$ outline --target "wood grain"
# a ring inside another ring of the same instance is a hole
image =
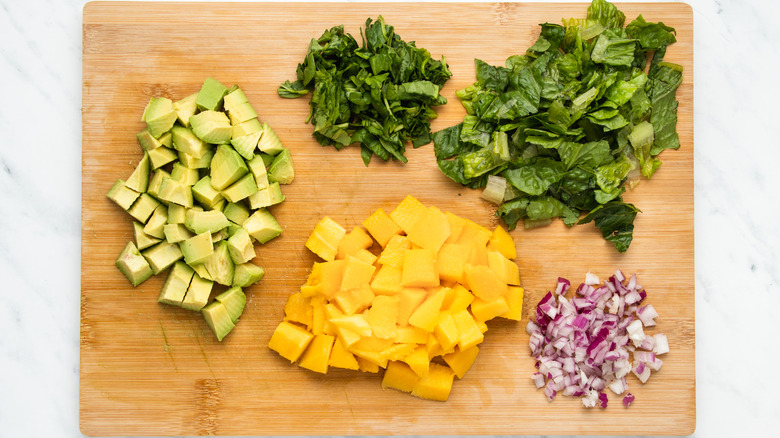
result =
[[[588,3],[374,3],[370,4],[248,3],[150,3],[99,2],[86,4],[83,17],[83,145],[80,425],[86,435],[320,435],[691,434],[696,426],[695,377],[693,146],[693,23],[691,7],[681,3],[618,4],[630,20],[641,13],[649,21],[662,21],[677,29],[678,42],[669,48],[667,60],[684,65],[684,81],[678,93],[681,150],[664,152],[662,169],[625,196],[643,211],[637,218],[634,243],[627,254],[617,254],[592,225],[567,228],[558,222],[544,228],[514,231],[523,283],[527,290],[526,311],[562,276],[578,283],[589,271],[605,277],[617,269],[638,274],[660,316],[656,332],[668,333],[672,352],[664,356],[664,366],[645,386],[628,379],[637,401],[627,410],[613,394],[608,409],[583,410],[579,400],[560,397],[549,404],[528,378],[534,370],[528,351],[525,323],[492,322],[474,368],[455,385],[447,403],[423,401],[394,390],[381,390],[380,376],[335,370],[322,377],[285,362],[266,347],[288,295],[298,290],[315,258],[303,246],[314,224],[325,214],[347,227],[357,225],[377,208],[391,209],[407,194],[490,227],[495,224],[490,205],[478,198],[480,193],[459,187],[438,172],[431,145],[408,151],[409,164],[373,162],[364,168],[357,147],[339,152],[316,144],[306,123],[309,99],[285,100],[275,95],[278,84],[293,77],[311,38],[338,23],[357,36],[366,18],[382,15],[401,37],[428,49],[436,59],[445,54],[454,75],[443,91],[450,104],[440,108],[434,131],[460,122],[464,113],[453,92],[474,82],[474,57],[496,65],[528,48],[538,34],[538,24],[584,14]],[[288,200],[272,210],[284,228],[283,236],[258,249],[258,262],[268,272],[262,282],[248,290],[249,304],[237,328],[220,344],[198,314],[155,302],[164,274],[133,288],[114,266],[114,260],[132,234],[131,219],[104,196],[116,179],[127,177],[142,154],[134,135],[143,128],[141,113],[151,95],[178,99],[196,91],[207,75],[242,87],[263,120],[268,122],[294,154],[296,181],[283,189]]]

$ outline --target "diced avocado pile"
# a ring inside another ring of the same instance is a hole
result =
[[[116,266],[134,286],[170,268],[167,278],[158,297],[158,302],[201,312],[206,322],[220,341],[233,329],[244,309],[246,297],[241,290],[261,280],[265,270],[250,261],[256,256],[254,242],[264,244],[281,234],[282,229],[268,208],[285,200],[279,185],[293,182],[294,172],[291,154],[267,123],[262,123],[242,90],[236,85],[229,89],[218,81],[208,77],[198,92],[176,102],[164,97],[152,97],[141,118],[148,127],[136,135],[145,154],[127,180],[118,179],[106,196],[127,211],[133,218],[134,240],[129,242],[116,260]],[[215,283],[229,287],[209,302]]]

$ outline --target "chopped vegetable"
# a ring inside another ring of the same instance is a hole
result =
[[[340,26],[333,27],[311,42],[304,60],[297,68],[297,81],[287,81],[278,88],[278,95],[287,98],[298,98],[312,91],[310,103],[311,111],[307,120],[314,125],[314,137],[323,146],[332,145],[338,150],[351,144],[360,143],[361,155],[367,167],[373,154],[386,161],[392,159],[407,163],[405,154],[406,142],[411,141],[415,148],[430,143],[430,119],[437,117],[431,106],[446,104],[446,99],[439,92],[451,75],[443,56],[441,61],[433,59],[426,49],[416,47],[414,42],[405,42],[380,15],[375,23],[369,18],[366,22],[365,33],[361,30],[362,45],[358,46],[358,42]]]
[[[262,124],[242,90],[237,86],[228,88],[213,78],[207,78],[198,92],[175,102],[163,97],[152,97],[142,116],[147,127],[136,136],[145,154],[127,180],[118,179],[106,195],[134,218],[134,242],[128,242],[115,264],[135,288],[150,277],[171,268],[157,302],[199,312],[220,342],[234,328],[246,302],[242,289],[260,281],[265,271],[250,261],[255,258],[254,242],[265,243],[281,234],[282,229],[267,208],[285,200],[278,185],[291,183],[294,178],[292,156],[267,124]],[[230,287],[226,292],[216,295],[216,301],[208,303],[214,283]]]
[[[410,195],[388,214],[379,209],[363,222],[364,229],[358,226],[349,231],[328,217],[320,219],[304,245],[323,260],[314,264],[306,282],[297,293],[290,295],[284,309],[285,316],[272,335],[269,348],[302,367],[324,374],[332,367],[377,373],[384,368],[382,387],[400,390],[420,398],[443,401],[448,399],[455,377],[462,378],[474,363],[488,327],[486,322],[498,317],[518,321],[522,318],[523,297],[514,243],[508,233],[499,226],[493,232],[473,222],[432,206],[427,207]],[[380,247],[382,251],[376,256],[370,249]]]
[[[639,209],[622,200],[622,194],[636,183],[640,173],[649,179],[662,163],[657,156],[665,149],[678,149],[676,91],[682,80],[682,66],[662,61],[668,45],[675,42],[674,29],[659,23],[648,23],[640,16],[624,27],[625,15],[607,0],[593,0],[585,19],[565,19],[562,25],[542,23],[540,37],[524,54],[508,57],[505,66],[492,66],[476,58],[476,83],[455,93],[468,113],[461,123],[433,134],[435,154],[440,170],[456,182],[472,188],[484,187],[491,176],[501,175],[515,191],[511,196],[506,196],[497,212],[511,231],[521,219],[526,228],[546,224],[559,217],[567,225],[594,223],[619,252],[626,252],[633,238],[633,223]],[[649,70],[645,73],[651,55]]]
[[[669,351],[665,335],[646,336],[643,329],[655,325],[654,319],[657,315],[651,305],[641,306],[647,292],[638,284],[636,274],[627,279],[619,270],[600,287],[598,278],[591,274],[586,277],[586,282],[579,285],[574,296],[567,300],[565,296],[572,286],[568,280],[559,277],[555,292],[547,293],[537,305],[535,321],[529,321],[527,331],[530,335],[529,346],[538,370],[530,377],[538,389],[542,389],[550,402],[559,392],[568,396],[582,397],[584,407],[607,407],[608,397],[604,391],[607,387],[618,396],[628,390],[627,375],[632,371],[643,384],[648,380],[652,371],[658,371],[663,363],[657,356]],[[634,396],[628,392],[622,402],[627,408],[634,400]],[[645,319],[638,319],[640,313],[645,313]]]

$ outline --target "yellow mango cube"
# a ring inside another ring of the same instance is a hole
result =
[[[395,209],[390,212],[389,216],[407,235],[414,225],[425,213],[427,209],[422,203],[412,196],[407,196]]]
[[[488,251],[485,245],[481,245],[474,242],[469,248],[467,259],[467,264],[474,266],[488,266],[489,263],[488,258]]]
[[[506,295],[507,288],[507,284],[500,280],[492,270],[487,266],[480,265],[476,266],[467,265],[465,269],[465,277],[468,287],[476,297],[486,301],[492,301],[498,298]]]
[[[399,235],[393,235],[390,239],[377,260],[378,263],[384,265],[390,265],[396,267],[401,268],[403,264],[403,258],[405,251],[411,248],[411,242],[407,236]]]
[[[478,246],[485,247],[493,233],[486,228],[483,227],[468,219],[463,219],[463,228],[458,240],[459,243],[472,244]]]
[[[385,349],[381,352],[381,357],[389,362],[390,361],[397,361],[402,360],[410,354],[416,348],[416,344],[410,344],[394,343],[389,347]]]
[[[426,290],[421,288],[411,288],[403,287],[399,293],[399,303],[398,326],[403,327],[408,326],[408,322],[409,318],[416,309],[426,298],[428,294]]]
[[[410,325],[420,328],[428,332],[433,332],[438,322],[438,317],[446,291],[443,287],[430,293],[427,297],[414,311],[410,316],[408,321]]]
[[[491,301],[485,301],[477,297],[471,305],[471,311],[475,319],[479,321],[485,322],[501,315],[505,314],[509,311],[509,307],[504,296],[500,296]]]
[[[304,325],[311,328],[313,321],[313,310],[310,297],[305,297],[302,293],[298,292],[289,296],[284,308],[284,321],[296,322]]]
[[[495,251],[488,251],[487,255],[488,257],[488,267],[505,283],[509,285],[514,285],[516,286],[520,284],[520,280],[519,269],[517,264],[505,257],[502,253]]]
[[[424,344],[427,342],[429,333],[426,331],[417,327],[409,326],[408,325],[403,327],[397,327],[395,330],[395,334],[393,338],[394,342],[399,343]]]
[[[518,321],[522,320],[523,304],[524,290],[522,287],[514,286],[509,286],[506,298],[509,310],[499,316],[503,318]]]
[[[340,240],[337,247],[336,259],[344,259],[349,255],[355,256],[360,250],[366,250],[372,246],[373,240],[369,234],[361,227],[352,227],[354,228]]]
[[[363,314],[355,314],[353,315],[346,315],[330,319],[329,321],[339,329],[346,329],[356,334],[361,337],[367,337],[372,335],[372,330],[370,325]]]
[[[359,370],[363,372],[372,373],[378,373],[380,368],[377,364],[358,356],[355,356],[359,366]]]
[[[434,334],[439,342],[442,349],[446,351],[452,349],[457,344],[460,339],[460,333],[450,313],[445,311],[446,312],[440,312],[438,322],[434,330]]]
[[[312,296],[317,294],[321,294],[328,298],[330,298],[340,290],[345,266],[345,260],[335,260],[321,263],[315,262],[305,284],[301,289],[304,296]]]
[[[402,285],[406,287],[434,287],[438,286],[440,281],[435,262],[436,253],[429,249],[410,249],[404,253],[404,258],[402,270]]]
[[[424,376],[428,373],[430,362],[428,351],[424,345],[420,345],[404,358],[403,361],[420,377]]]
[[[335,294],[332,300],[345,315],[351,315],[362,312],[370,306],[375,296],[373,291],[366,283],[357,288],[346,290],[341,290]]]
[[[377,267],[366,263],[352,256],[347,256],[344,262],[344,266],[340,290],[346,290],[355,289],[369,283]]]
[[[330,357],[328,361],[328,366],[331,367],[353,370],[358,370],[359,366],[357,360],[354,355],[345,348],[343,343],[338,339],[336,339],[333,345]]]
[[[467,309],[463,309],[452,314],[453,321],[459,333],[458,346],[461,350],[467,350],[483,342],[484,336],[477,322]]]
[[[346,230],[337,223],[328,217],[324,217],[315,227],[313,231],[304,245],[315,254],[327,261],[334,260],[338,251],[338,246],[341,240],[346,235]]]
[[[366,263],[372,266],[377,261],[378,257],[368,250],[366,249],[360,249],[353,254],[353,257]]]
[[[502,227],[499,224],[494,230],[488,242],[487,246],[488,250],[497,251],[504,255],[507,259],[514,260],[517,255],[515,244],[510,234]]]
[[[442,305],[442,309],[449,311],[452,313],[468,308],[475,298],[471,292],[460,284],[456,284],[451,287],[451,293],[448,294]]]
[[[295,362],[301,355],[314,337],[315,336],[303,328],[290,322],[283,321],[276,328],[269,342],[269,348],[276,352],[286,359]]]
[[[465,225],[465,220],[462,218],[448,211],[445,214],[449,222],[450,230],[450,235],[445,242],[449,243],[457,243],[459,239]]]
[[[454,374],[452,370],[446,366],[440,365],[435,363],[431,363],[427,374],[419,380],[412,390],[411,395],[424,399],[440,401],[446,401],[451,391],[454,378]]]
[[[346,349],[350,349],[351,347],[362,339],[361,335],[353,331],[343,327],[340,327],[334,324],[335,329],[337,338],[342,344]]]
[[[402,279],[402,270],[397,267],[389,265],[382,265],[376,274],[370,285],[374,293],[378,295],[397,295],[403,288],[401,283]]]
[[[393,339],[397,326],[399,303],[399,296],[376,295],[371,305],[365,313],[365,317],[371,327],[374,336],[384,339]]]
[[[321,334],[322,335],[315,335],[301,357],[298,365],[309,370],[324,374],[328,371],[328,364],[335,338],[333,336]]]
[[[325,318],[325,299],[323,296],[319,295],[310,298],[310,302],[312,309],[312,319],[311,332],[315,335],[319,335],[324,334]]]
[[[445,214],[435,207],[429,207],[423,216],[414,225],[408,234],[409,240],[420,247],[429,249],[437,253],[445,241],[446,241],[450,234],[449,220]]]
[[[452,353],[443,356],[444,361],[460,380],[462,379],[475,361],[479,352],[479,348],[476,345],[466,350],[457,349]]]
[[[428,340],[425,346],[427,352],[429,360],[442,355],[446,353],[441,346],[440,342],[439,342],[437,337],[432,333],[430,333]]]
[[[420,378],[406,363],[397,361],[388,362],[381,384],[383,388],[390,388],[399,390],[405,392],[410,393],[417,384]]]
[[[442,281],[460,282],[465,282],[464,275],[464,268],[468,260],[470,252],[470,246],[451,243],[444,243],[438,253],[436,261],[436,266],[439,276]]]
[[[381,208],[377,210],[368,218],[363,222],[363,226],[367,229],[371,236],[384,248],[387,244],[392,236],[400,234],[402,230]]]
[[[324,306],[324,313],[325,321],[323,326],[323,330],[324,334],[335,335],[337,334],[336,327],[329,320],[343,315],[343,313],[335,304],[326,302]]]

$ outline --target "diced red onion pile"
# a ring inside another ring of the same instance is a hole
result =
[[[643,328],[655,326],[655,318],[659,316],[651,304],[641,305],[647,294],[638,283],[635,273],[628,280],[619,270],[602,285],[598,277],[589,273],[570,300],[565,297],[572,284],[567,280],[559,277],[555,293],[550,292],[537,304],[535,321],[529,321],[527,328],[530,338],[529,345],[532,355],[536,358],[538,371],[531,376],[537,388],[543,388],[544,393],[551,402],[560,391],[563,395],[581,397],[584,407],[607,407],[608,399],[604,389],[608,388],[616,395],[624,394],[623,403],[627,408],[635,399],[628,391],[627,374],[632,371],[643,384],[648,380],[652,371],[658,371],[663,363],[657,356],[669,352],[668,340],[665,334],[646,335]]]

